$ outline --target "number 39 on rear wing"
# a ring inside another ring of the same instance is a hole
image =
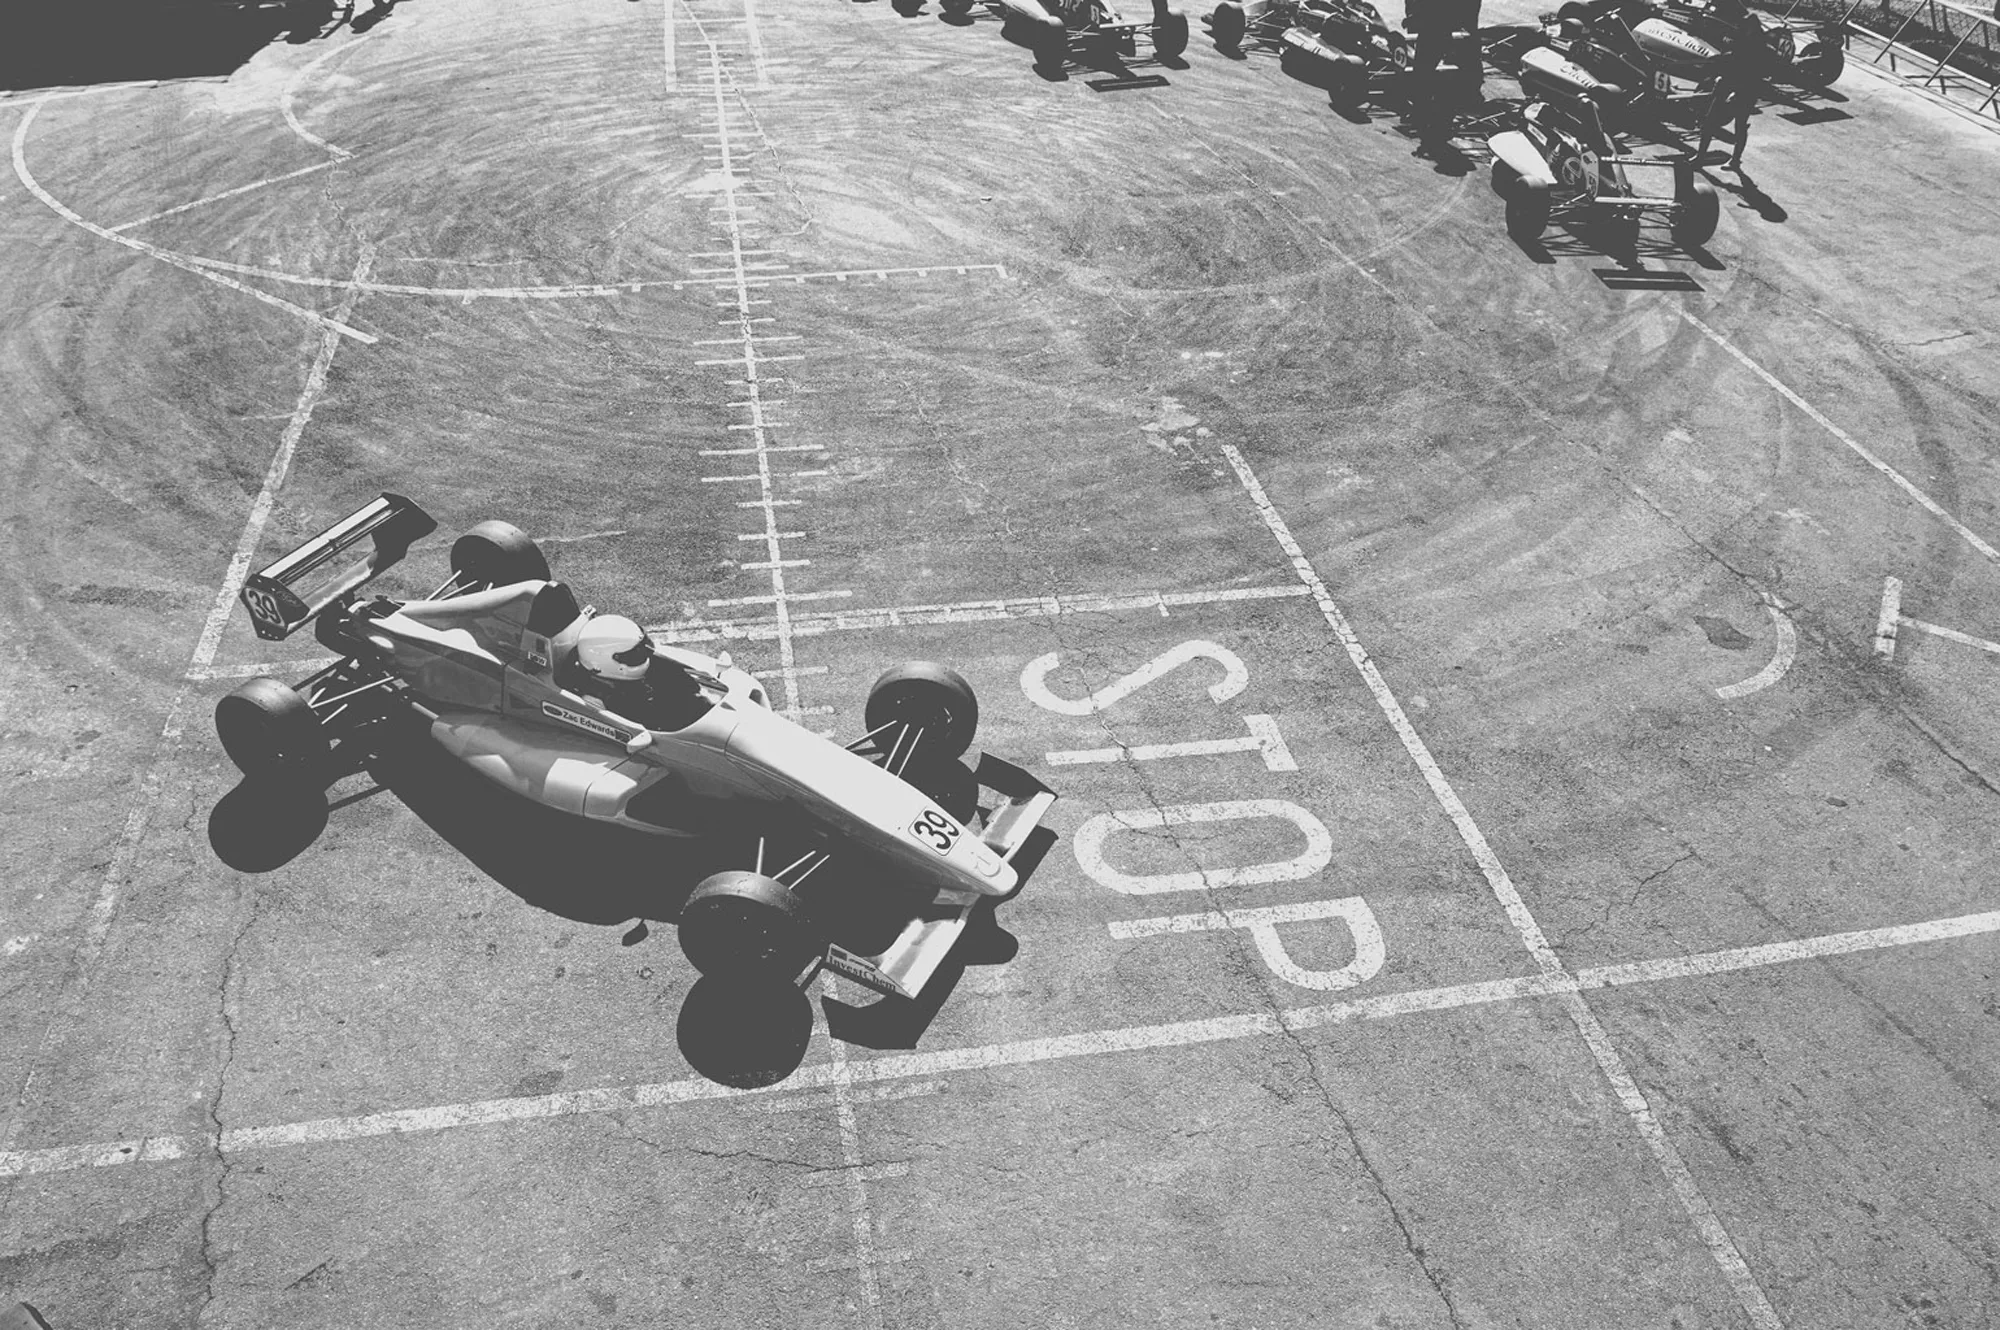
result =
[[[410,544],[435,530],[436,522],[411,499],[386,492],[249,578],[240,593],[259,639],[283,640],[335,601],[360,587],[403,558]],[[372,539],[372,547],[359,559],[342,563],[341,556],[354,547]]]

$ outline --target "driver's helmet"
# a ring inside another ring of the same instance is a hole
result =
[[[603,615],[592,618],[585,624],[577,641],[578,664],[591,676],[604,681],[629,682],[644,679],[653,653],[653,644],[643,629],[631,619],[620,615]]]

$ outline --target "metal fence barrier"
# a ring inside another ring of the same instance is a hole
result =
[[[1893,72],[1978,114],[2000,120],[2000,2],[1989,12],[1950,0],[1792,0],[1783,5],[1766,0],[1773,12],[1790,19],[1843,23],[1849,33],[1849,61],[1860,59]]]

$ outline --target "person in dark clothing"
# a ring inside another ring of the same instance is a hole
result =
[[[1722,59],[1714,93],[1703,115],[1700,139],[1696,152],[1697,163],[1708,160],[1710,143],[1717,137],[1724,124],[1733,118],[1733,150],[1727,158],[1727,167],[1740,171],[1748,133],[1749,121],[1764,90],[1767,69],[1771,54],[1755,24],[1750,24],[1743,30]]]
[[[1440,101],[1436,85],[1438,65],[1451,53],[1454,35],[1468,33],[1467,48],[1460,56],[1474,80],[1482,75],[1478,25],[1481,0],[1406,0],[1404,27],[1415,35],[1413,61],[1409,76],[1421,96],[1433,103]]]

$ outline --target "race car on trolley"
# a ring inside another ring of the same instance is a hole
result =
[[[1682,248],[1698,248],[1712,237],[1719,221],[1720,202],[1712,184],[1698,175],[1693,155],[1683,150],[1664,156],[1635,154],[1603,123],[1606,106],[1618,107],[1630,94],[1544,46],[1525,53],[1519,74],[1524,95],[1531,99],[1521,110],[1513,127],[1490,136],[1493,189],[1504,199],[1508,233],[1522,245],[1536,243],[1552,220],[1597,222],[1620,220],[1635,227],[1645,213],[1665,214],[1673,241]],[[1630,176],[1635,173],[1670,174],[1674,191],[1669,195],[1639,193]]]
[[[1077,49],[1104,51],[1127,58],[1137,56],[1139,40],[1143,35],[1155,57],[1170,59],[1180,56],[1189,44],[1188,16],[1171,0],[1150,0],[1149,12],[1124,8],[1110,0],[999,0],[1006,25],[1021,33],[1043,69],[1059,70]],[[972,8],[973,0],[943,0],[946,13],[964,13]]]
[[[1770,80],[1811,88],[1831,87],[1845,68],[1844,25],[1783,19],[1748,8],[1741,0],[1571,0],[1542,21],[1553,30],[1590,41],[1628,60],[1644,73],[1646,88],[1663,97],[1703,90],[1715,80],[1725,59],[1747,49]]]
[[[385,493],[249,578],[240,594],[260,638],[282,640],[307,624],[339,660],[294,686],[269,677],[251,678],[217,703],[215,723],[222,746],[248,780],[318,788],[344,746],[367,750],[397,734],[431,742],[498,786],[565,814],[666,837],[741,838],[747,862],[696,885],[677,918],[682,950],[699,972],[746,984],[804,984],[823,967],[889,996],[918,995],[979,909],[1010,898],[1021,886],[1020,859],[1056,795],[1023,769],[982,754],[975,772],[962,762],[977,725],[977,700],[962,676],[938,663],[910,662],[884,672],[865,700],[866,733],[845,748],[774,712],[762,684],[724,659],[654,642],[631,620],[581,607],[529,537],[505,522],[481,522],[450,548],[451,578],[428,598],[400,601],[358,594],[437,524],[413,501]],[[902,925],[887,946],[862,954],[839,944],[842,880],[861,876],[895,898]],[[814,876],[835,855],[849,861],[849,872]]]

